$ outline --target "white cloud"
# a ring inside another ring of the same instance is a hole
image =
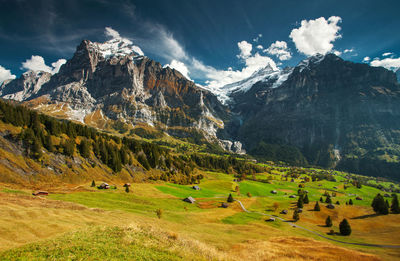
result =
[[[354,48],[350,48],[352,49],[346,49],[345,48],[344,53],[349,53],[354,52]]]
[[[43,57],[36,55],[32,55],[31,59],[27,59],[26,61],[22,63],[22,65],[21,69],[23,69],[35,71],[43,71],[48,72],[53,74],[57,73],[60,68],[66,61],[65,59],[60,59],[52,64],[52,67],[46,65]]]
[[[362,61],[365,62],[369,62],[371,58],[367,56],[365,57],[364,57]]]
[[[337,50],[334,50],[333,53],[338,56],[339,56],[343,53]]]
[[[251,44],[246,41],[240,41],[242,42],[238,42],[238,44],[237,44],[240,50],[239,58],[245,58],[251,55],[252,48],[252,44]]]
[[[277,56],[281,61],[285,60],[289,60],[292,57],[290,51],[287,46],[287,43],[284,41],[275,41],[277,42],[270,44],[272,45],[263,51],[269,54]]]
[[[400,68],[400,58],[387,58],[380,60],[379,58],[375,58],[370,64],[372,66],[379,67],[383,67],[390,70],[395,70]]]
[[[391,52],[385,52],[387,53],[383,53],[382,56],[384,57],[389,56],[395,54]]]
[[[67,62],[67,60],[65,59],[59,59],[58,61],[54,62],[51,64],[53,68],[52,73],[53,74],[58,73],[59,70],[61,66]]]
[[[252,40],[255,42],[258,42],[260,38],[262,38],[263,35],[262,34],[258,34],[258,36]]]
[[[263,48],[263,46],[261,45],[257,45],[256,48],[262,50]]]
[[[341,38],[339,31],[341,29],[337,24],[341,22],[341,18],[337,16],[331,16],[327,20],[323,17],[313,20],[302,20],[300,27],[292,30],[289,36],[295,44],[298,51],[306,55],[314,55],[318,53],[325,54],[333,49],[333,43],[336,39]]]
[[[178,61],[174,59],[175,60],[172,60],[170,64],[167,64],[163,67],[169,67],[178,71],[188,79],[190,80],[189,73],[189,71],[186,65],[182,62]]]
[[[195,67],[199,70],[203,71],[208,79],[206,87],[217,92],[219,88],[232,83],[240,81],[251,76],[255,72],[269,65],[274,69],[272,70],[278,70],[278,69],[274,61],[269,57],[260,55],[261,54],[257,53],[248,57],[244,61],[245,65],[242,69],[238,70],[232,70],[232,68],[228,68],[227,70],[218,70],[210,66],[206,66],[200,62],[196,60]]]
[[[113,39],[116,39],[121,38],[119,32],[117,32],[117,31],[110,27],[105,27],[105,35]]]
[[[11,71],[7,69],[0,65],[0,84],[6,80],[13,79],[17,78],[16,77],[16,76],[11,73]]]

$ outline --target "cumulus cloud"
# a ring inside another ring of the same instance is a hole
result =
[[[60,59],[52,64],[52,67],[46,65],[43,57],[36,55],[32,55],[32,57],[24,62],[23,61],[21,69],[36,71],[43,71],[48,72],[53,74],[57,73],[62,65],[66,63],[66,59]]]
[[[188,79],[190,80],[189,73],[189,71],[186,65],[182,62],[178,61],[174,59],[175,60],[172,60],[170,64],[167,64],[163,67],[169,67],[178,71]]]
[[[400,58],[388,58],[382,59],[376,58],[369,64],[372,66],[379,67],[383,67],[390,70],[396,70],[400,68]]]
[[[391,52],[385,52],[387,53],[383,53],[382,56],[384,57],[389,56],[395,54]]]
[[[0,65],[0,84],[5,81],[11,79],[15,79],[16,77],[16,76],[12,74],[10,70],[7,69]]]
[[[365,62],[369,62],[371,58],[367,56],[365,57],[364,57],[362,61]]]
[[[260,50],[263,50],[264,47],[261,45],[257,45],[256,48]]]
[[[287,43],[284,41],[277,41],[274,43],[272,43],[270,47],[263,51],[271,55],[274,55],[279,58],[278,59],[282,61],[291,59],[292,56],[291,55],[290,51],[287,46]]]
[[[302,20],[300,27],[292,30],[289,36],[293,41],[298,51],[308,56],[318,54],[316,53],[325,54],[331,51],[334,47],[332,43],[337,39],[342,37],[339,33],[340,29],[342,28],[337,25],[341,22],[341,18],[337,16],[331,16],[327,20],[323,17],[313,20]]]
[[[113,39],[121,38],[119,32],[118,32],[112,28],[110,27],[105,27],[105,35]]]
[[[240,50],[240,54],[237,56],[240,58],[245,58],[250,56],[251,54],[252,48],[252,44],[251,44],[246,41],[240,41],[242,42],[238,42],[238,44],[237,44]]]

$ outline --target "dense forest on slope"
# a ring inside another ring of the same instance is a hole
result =
[[[154,143],[136,140],[131,138],[115,136],[101,132],[93,128],[66,120],[59,120],[27,108],[23,106],[0,100],[0,121],[23,128],[17,137],[9,137],[22,142],[25,149],[25,155],[40,162],[45,152],[60,154],[70,157],[78,154],[88,160],[93,156],[106,165],[115,173],[119,172],[125,167],[138,163],[138,167],[144,172],[153,169],[163,172],[158,178],[164,180],[184,184],[198,183],[202,176],[194,171],[195,167],[210,170],[219,170],[239,176],[248,175],[258,172],[263,172],[263,168],[255,164],[231,157],[201,154],[184,154],[172,153],[171,149],[165,146],[161,146]]]

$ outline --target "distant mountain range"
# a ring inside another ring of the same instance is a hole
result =
[[[104,43],[94,43],[85,39],[78,47],[73,57],[54,75],[44,72],[26,72],[18,79],[4,82],[0,89],[0,97],[18,101],[43,112],[57,117],[70,119],[102,129],[144,124],[178,137],[189,137],[195,131],[202,134],[207,140],[233,152],[244,153],[242,147],[255,157],[268,160],[280,160],[298,165],[308,164],[341,169],[371,175],[395,177],[400,167],[400,85],[393,71],[345,61],[333,54],[313,56],[301,62],[295,68],[275,69],[269,66],[256,72],[250,78],[223,87],[213,92],[198,86],[177,71],[145,57],[138,47],[121,39],[114,39]]]

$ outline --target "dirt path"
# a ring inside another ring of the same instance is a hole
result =
[[[248,213],[254,213],[270,217],[275,218],[282,221],[287,223],[292,226],[309,232],[325,239],[336,242],[350,245],[367,246],[373,247],[388,248],[400,248],[400,245],[381,245],[377,244],[359,243],[355,243],[342,241],[330,238],[317,232],[313,231],[309,229],[298,225],[283,218],[267,214],[260,212],[250,211],[246,209],[240,200],[235,199],[240,205],[243,210],[244,211]]]

